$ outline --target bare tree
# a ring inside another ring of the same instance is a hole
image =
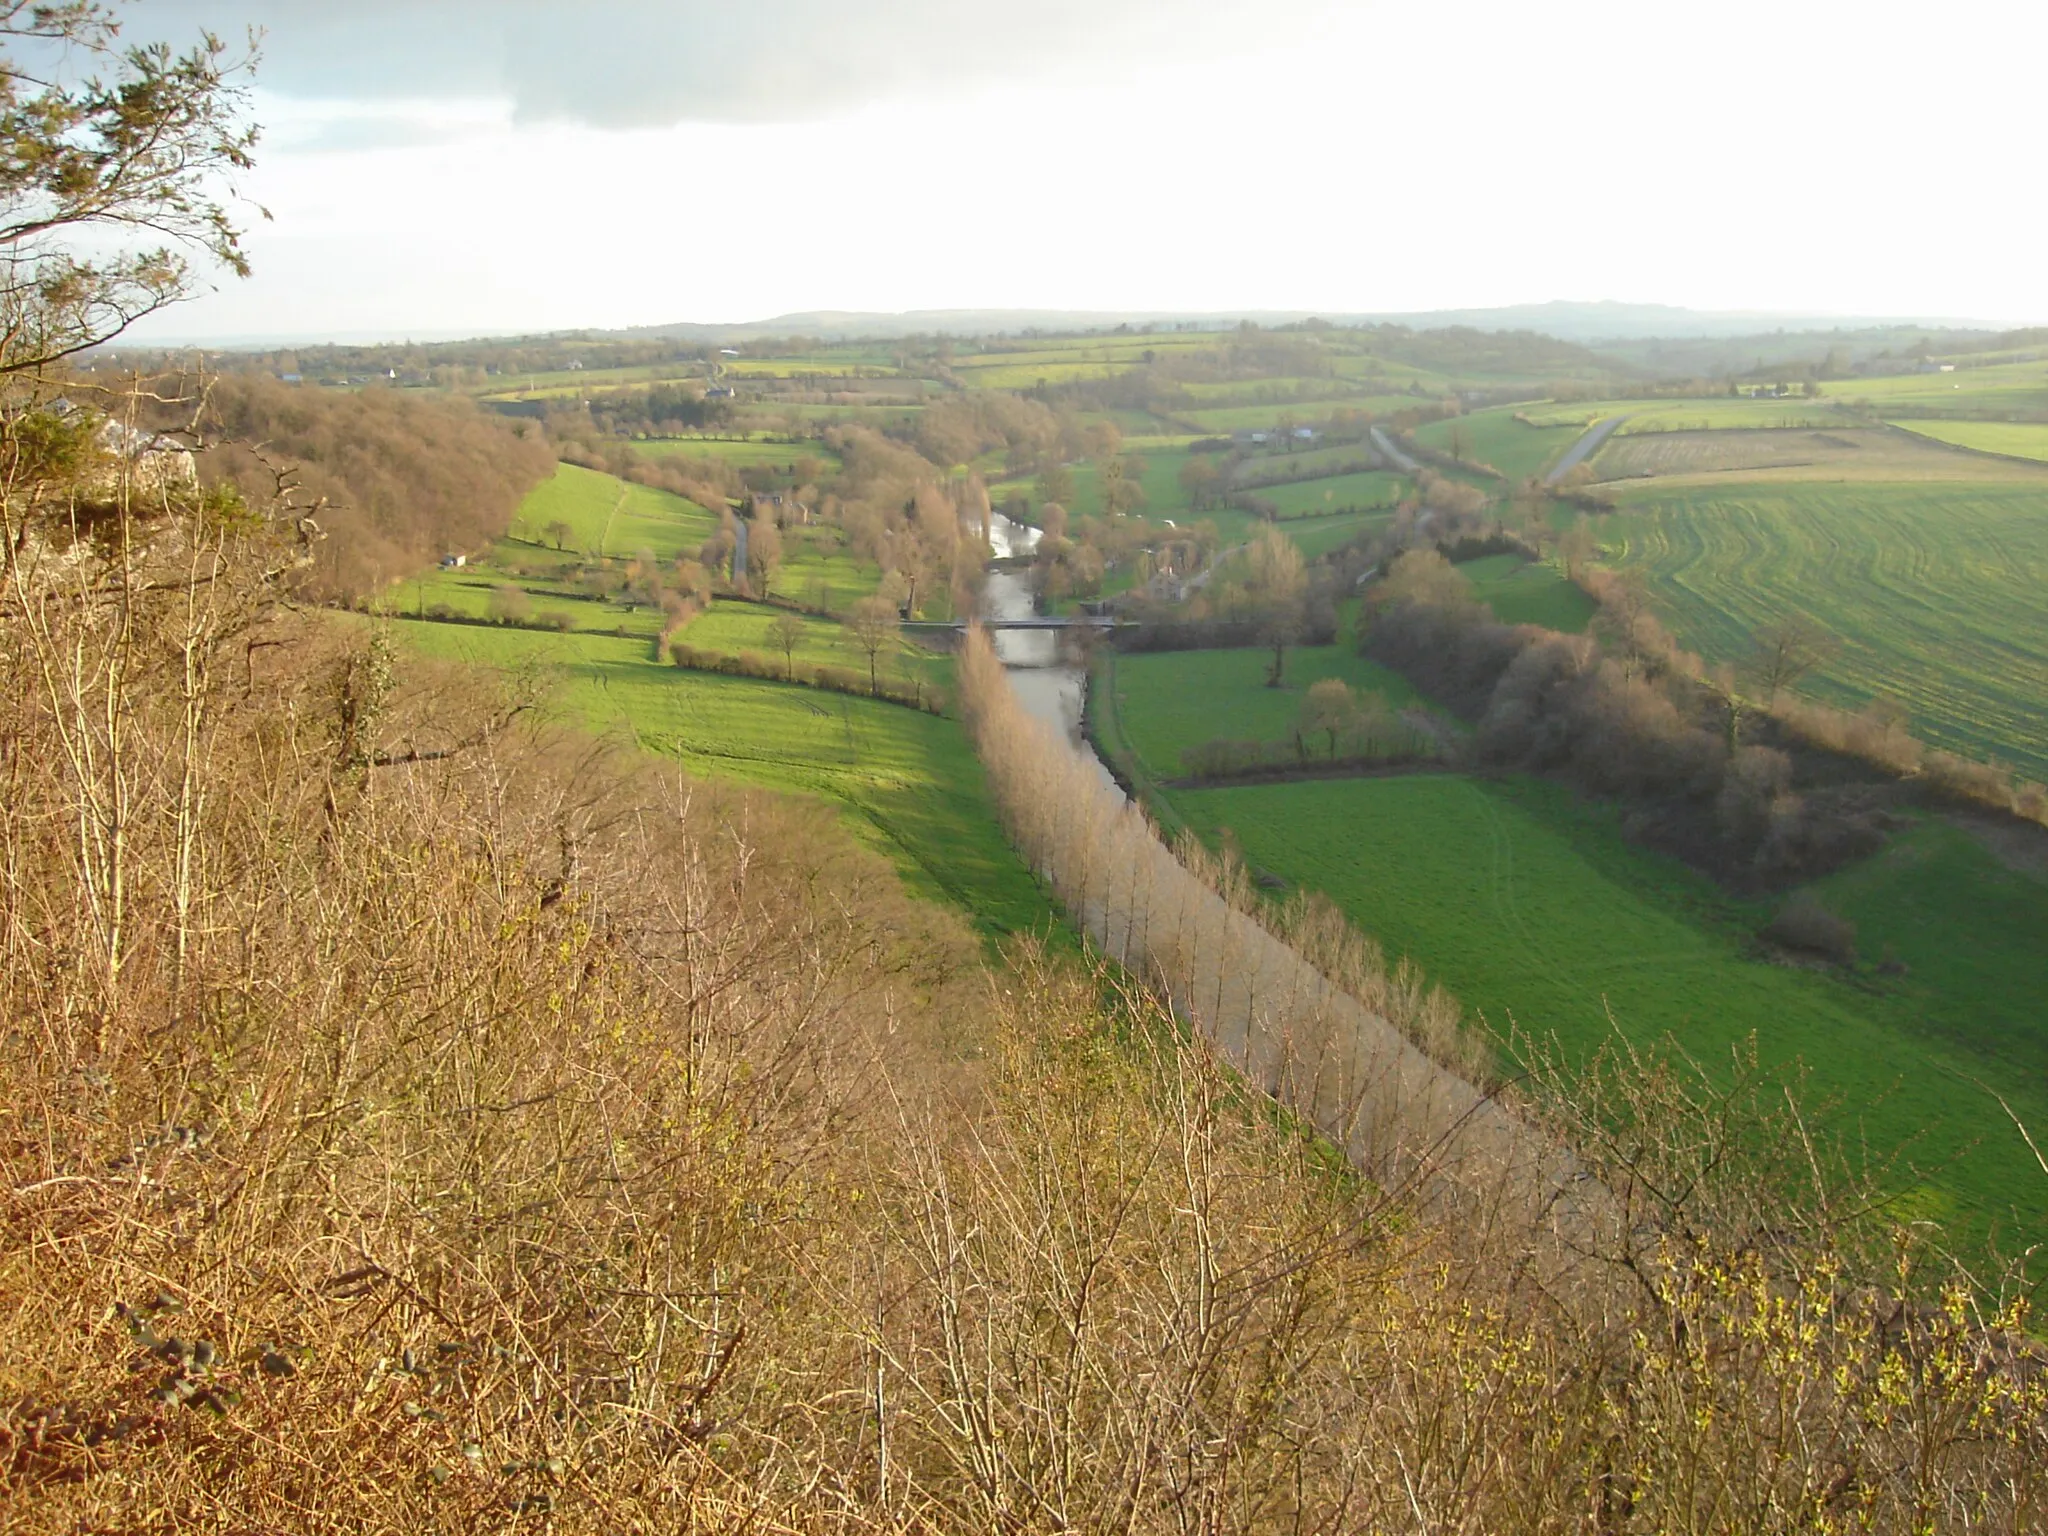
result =
[[[793,681],[793,652],[803,639],[805,628],[804,619],[796,613],[785,611],[778,614],[770,623],[768,632],[772,643],[785,654],[786,678]]]
[[[1338,733],[1349,726],[1356,716],[1358,708],[1357,699],[1349,684],[1338,678],[1324,678],[1311,685],[1307,692],[1300,715],[1299,727],[1302,732],[1322,732],[1327,735],[1330,757],[1335,760]]]
[[[1298,639],[1304,622],[1303,600],[1306,592],[1306,573],[1299,548],[1280,529],[1269,525],[1247,549],[1248,584],[1259,602],[1261,638],[1274,649],[1266,686],[1278,688],[1283,684],[1286,648]]]
[[[876,595],[861,600],[854,605],[849,616],[849,625],[857,642],[867,654],[870,670],[871,694],[879,694],[878,661],[880,652],[897,638],[900,629],[897,608],[887,597]]]
[[[1583,516],[1562,531],[1558,539],[1558,549],[1564,560],[1567,578],[1577,582],[1586,563],[1597,555],[1599,546],[1589,522]]]
[[[1832,659],[1839,649],[1839,640],[1805,615],[1795,614],[1756,631],[1752,643],[1752,651],[1743,668],[1744,675],[1764,694],[1766,708],[1774,704],[1780,691],[1790,687]]]
[[[751,519],[748,532],[747,551],[748,578],[756,596],[765,597],[769,595],[772,582],[782,562],[783,552],[780,531],[772,514],[762,509]]]

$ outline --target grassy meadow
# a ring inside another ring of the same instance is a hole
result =
[[[1402,675],[1358,655],[1353,644],[1343,641],[1331,645],[1293,648],[1288,654],[1283,687],[1265,686],[1269,651],[1248,649],[1109,654],[1096,675],[1098,713],[1113,717],[1113,726],[1147,777],[1161,781],[1182,775],[1181,752],[1217,738],[1279,742],[1290,741],[1309,687],[1326,678],[1341,678],[1361,694],[1377,694],[1396,710],[1417,707],[1421,700]]]
[[[1281,520],[1349,510],[1392,509],[1407,491],[1409,482],[1395,473],[1372,471],[1254,488],[1247,493],[1273,506]]]
[[[958,905],[989,935],[1044,929],[1052,912],[1035,879],[1003,838],[981,769],[958,722],[900,706],[771,682],[684,671],[655,661],[646,643],[603,636],[556,635],[398,620],[391,628],[402,644],[420,655],[503,670],[538,664],[555,680],[549,706],[559,724],[594,734],[615,734],[680,762],[694,773],[823,798],[840,806],[855,833],[893,859],[913,891]]]
[[[1533,624],[1566,633],[1584,633],[1597,609],[1592,599],[1575,583],[1571,582],[1557,565],[1509,554],[1486,557],[1463,563],[1459,568],[1473,583],[1475,595],[1485,602],[1499,620],[1511,624]]]
[[[1412,434],[1423,445],[1444,453],[1460,452],[1465,459],[1496,468],[1511,484],[1518,484],[1540,474],[1582,434],[1583,426],[1573,423],[1537,426],[1517,418],[1524,413],[1517,407],[1504,407],[1419,426]]]
[[[2033,461],[2048,462],[2048,423],[2032,422],[2027,423],[1947,420],[1906,420],[1893,423],[1898,428],[1948,444],[1977,452]]]
[[[610,475],[564,463],[528,496],[514,521],[513,532],[529,542],[552,545],[551,525],[559,522],[568,528],[567,548],[597,556],[630,559],[645,549],[665,563],[694,550],[718,528],[717,514],[668,492],[622,481]]]
[[[1955,866],[1939,884],[1871,868],[1837,876],[1846,908],[1864,924],[1865,940],[1905,945],[1937,961],[1894,986],[1852,982],[1760,959],[1745,938],[1767,910],[1734,902],[1678,864],[1628,845],[1610,819],[1540,781],[1493,783],[1439,774],[1172,792],[1173,808],[1211,841],[1228,829],[1255,866],[1330,895],[1394,957],[1408,955],[1498,1030],[1556,1037],[1569,1052],[1591,1051],[1614,1031],[1643,1044],[1667,1034],[1710,1067],[1754,1032],[1767,1059],[1807,1064],[1813,1101],[1834,1100],[1829,1128],[1880,1153],[1902,1149],[1914,1170],[1915,1214],[1950,1219],[1973,1237],[1997,1226],[2037,1235],[2048,1210],[2048,1190],[2015,1131],[1977,1081],[1995,1081],[2030,1125],[2048,1124],[2048,1025],[2037,1012],[2039,961],[2013,938],[2048,931],[2048,884],[2001,870],[1984,850],[1938,826],[1900,848],[1899,861],[1945,859]],[[1973,892],[1966,911],[1945,907],[1936,892]]]

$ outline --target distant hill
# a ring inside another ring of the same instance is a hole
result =
[[[1946,332],[1998,330],[1993,323],[1954,318],[1830,316],[1760,311],[1705,311],[1665,305],[1560,300],[1539,304],[1423,312],[1180,311],[931,310],[896,313],[824,311],[793,313],[741,324],[682,323],[632,329],[628,334],[711,341],[797,334],[835,340],[945,334],[960,336],[1013,335],[1027,332],[1066,333],[1126,325],[1226,329],[1246,320],[1262,325],[1285,325],[1319,317],[1334,324],[1396,324],[1420,331],[1464,327],[1485,331],[1534,331],[1567,341],[1594,343],[1634,339],[1720,339],[1760,335],[1910,328]]]

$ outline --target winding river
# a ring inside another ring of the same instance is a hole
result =
[[[1090,752],[1081,729],[1086,686],[1086,672],[1062,656],[1062,634],[1052,630],[994,630],[990,635],[998,657],[1009,671],[1012,685],[1028,712],[1049,723],[1080,750]],[[983,617],[997,620],[1031,618],[1036,610],[1029,584],[1022,574],[992,567],[987,574],[981,604]],[[997,559],[1028,556],[1034,551],[1042,531],[995,514],[991,521],[990,544]]]

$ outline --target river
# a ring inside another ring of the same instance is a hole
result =
[[[1081,723],[1086,684],[1085,671],[1062,658],[1062,634],[1049,630],[993,630],[990,637],[998,657],[1010,672],[1011,684],[1029,712],[1053,725],[1065,739],[1086,750]],[[997,620],[1031,618],[1036,610],[1029,584],[1022,574],[992,568],[987,574],[981,604],[983,617]],[[994,513],[991,523],[990,544],[997,559],[1030,556],[1042,531]]]

